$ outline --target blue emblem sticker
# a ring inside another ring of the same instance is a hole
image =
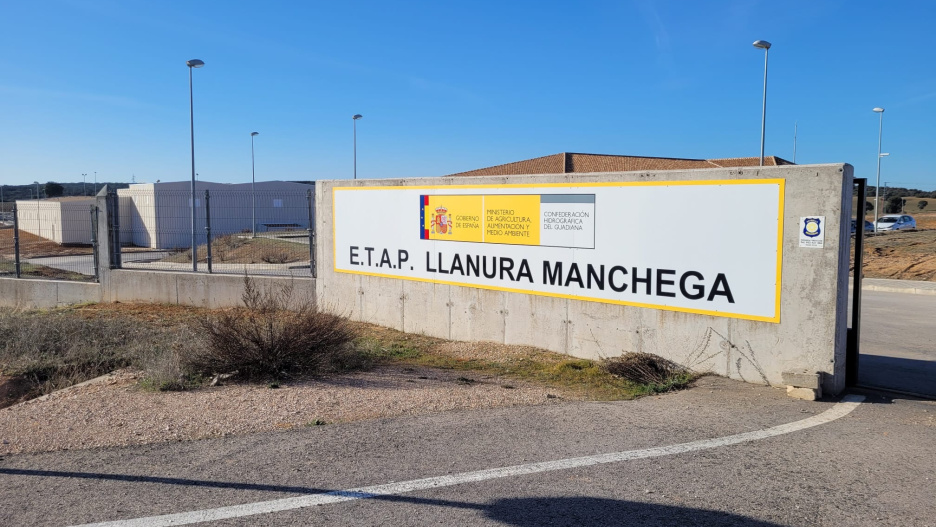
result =
[[[804,223],[803,234],[808,237],[813,238],[822,235],[821,226],[821,219],[817,217],[815,218],[805,218]]]

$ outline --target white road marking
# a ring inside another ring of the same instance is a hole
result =
[[[508,477],[678,454],[732,445],[774,437],[818,426],[838,419],[850,413],[864,400],[864,396],[848,395],[830,409],[820,414],[798,421],[751,432],[666,446],[511,466],[415,480],[377,485],[254,503],[173,514],[88,524],[79,527],[155,527],[185,525],[276,512],[383,496],[392,496],[420,490],[444,487]]]

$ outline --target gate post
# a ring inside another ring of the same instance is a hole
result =
[[[307,189],[308,213],[308,219],[309,225],[308,229],[309,237],[310,265],[310,273],[313,278],[317,278],[316,262],[315,257],[315,244],[316,238],[315,234],[314,213],[314,209],[312,191]]]
[[[110,269],[118,269],[122,268],[121,255],[119,220],[119,200],[115,189],[108,189],[106,194],[107,206],[107,219],[108,233]]]
[[[858,200],[856,215],[856,221],[854,252],[854,270],[852,292],[852,321],[851,326],[847,331],[845,381],[846,387],[857,386],[858,378],[860,344],[861,296],[861,289],[863,269],[863,249],[866,195],[866,178],[854,178],[858,188],[857,194]]]
[[[21,278],[21,266],[20,257],[19,236],[18,211],[15,201],[13,207],[14,231],[14,258],[15,278]]]
[[[93,270],[95,281],[100,283],[100,259],[98,238],[99,218],[97,205],[90,205],[91,225],[91,237],[93,260]]]
[[[206,256],[207,270],[209,274],[212,273],[212,239],[211,232],[210,209],[210,199],[209,190],[206,189],[204,196],[205,201],[206,235]]]

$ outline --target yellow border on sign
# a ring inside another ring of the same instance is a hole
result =
[[[661,310],[775,323],[780,323],[782,263],[782,250],[784,215],[785,179],[768,179],[667,181],[563,183],[519,184],[443,185],[332,187],[332,202],[333,270],[337,273],[352,274],[464,287],[577,300]],[[559,293],[554,293],[466,283],[339,269],[335,257],[337,253],[335,191],[401,190],[444,189],[522,188],[593,187],[656,186],[694,186],[742,185],[740,184],[776,184],[779,188],[778,211],[777,254],[775,300],[775,312],[773,317],[756,316],[715,310],[706,310],[618,300],[614,300]]]

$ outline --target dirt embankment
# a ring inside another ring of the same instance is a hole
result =
[[[21,258],[31,258],[45,256],[82,255],[92,253],[91,245],[68,245],[64,246],[53,241],[22,230],[19,231],[19,242],[21,254]],[[7,254],[12,255],[14,251],[14,232],[13,227],[0,228],[0,254]]]
[[[863,269],[864,277],[930,281],[936,281],[936,213],[916,214],[918,230],[887,233],[865,237]],[[854,271],[854,255],[852,254],[850,271]]]

